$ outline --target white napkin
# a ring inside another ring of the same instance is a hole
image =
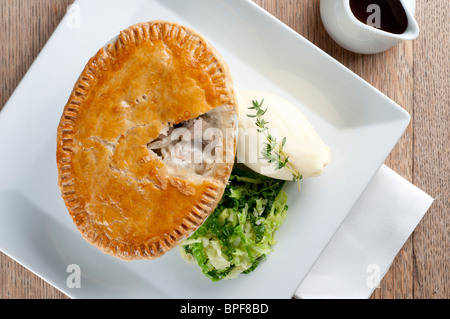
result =
[[[299,287],[294,296],[295,298],[312,299],[364,299],[369,298],[389,268],[394,259],[433,202],[432,198],[383,164],[328,245]]]

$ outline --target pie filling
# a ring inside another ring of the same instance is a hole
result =
[[[225,134],[219,126],[220,107],[210,111],[195,118],[190,119],[174,125],[167,125],[161,134],[154,140],[147,144],[148,149],[164,162],[168,167],[197,174],[203,176],[212,176],[214,164],[223,161],[224,138]]]

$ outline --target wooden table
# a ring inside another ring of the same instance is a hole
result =
[[[406,42],[381,54],[365,56],[351,53],[341,48],[327,34],[322,24],[319,12],[319,0],[254,0],[261,6],[380,90],[407,110],[412,117],[411,124],[386,162],[388,166],[436,199],[433,205],[399,253],[388,272],[371,298],[450,298],[450,259],[449,249],[450,237],[449,196],[449,89],[450,84],[449,53],[450,0],[418,0],[416,17],[421,28],[421,36],[413,42]],[[63,16],[72,0],[0,0],[0,48],[1,66],[0,70],[1,84],[0,109],[4,105]],[[65,295],[5,255],[0,253],[0,298],[68,298]]]

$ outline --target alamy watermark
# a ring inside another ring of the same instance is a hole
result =
[[[366,21],[366,24],[373,27],[380,29],[381,27],[381,9],[379,5],[375,4],[370,4],[367,8],[366,12],[369,13],[371,13],[368,17]]]
[[[366,284],[368,288],[372,289],[379,288],[379,287],[381,280],[381,269],[379,265],[377,264],[369,264],[366,269],[366,272],[368,275],[366,279]]]
[[[66,273],[70,273],[67,278],[66,280],[66,284],[69,289],[77,288],[81,288],[81,269],[79,265],[75,264],[69,264],[66,269]]]
[[[71,29],[80,29],[81,27],[81,7],[77,4],[73,4],[69,6],[68,6],[67,10],[66,23],[67,27]]]

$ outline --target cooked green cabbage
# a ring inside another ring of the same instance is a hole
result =
[[[231,174],[229,182],[218,205],[201,227],[180,245],[180,250],[184,258],[189,261],[197,262],[203,273],[213,281],[236,278],[241,273],[247,274],[255,269],[263,258],[272,251],[272,247],[276,242],[274,238],[275,232],[280,226],[286,217],[287,205],[287,195],[282,189],[286,182],[270,178],[235,166]]]

